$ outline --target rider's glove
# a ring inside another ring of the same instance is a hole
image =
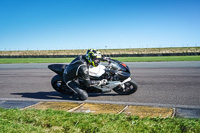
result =
[[[107,84],[108,80],[107,82],[107,79],[103,79],[99,82],[98,86],[102,86]]]

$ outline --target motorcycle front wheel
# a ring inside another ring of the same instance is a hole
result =
[[[138,88],[138,86],[136,82],[132,80],[133,81],[129,81],[124,84],[125,87],[124,88],[120,85],[112,89],[115,91],[115,92],[121,95],[128,95],[132,94],[136,92]]]
[[[51,83],[52,87],[58,92],[62,94],[73,94],[74,92],[66,86],[66,85],[63,80],[59,75],[56,75],[52,78]]]

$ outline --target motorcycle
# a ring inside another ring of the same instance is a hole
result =
[[[109,63],[106,65],[100,64],[96,67],[89,66],[89,75],[91,80],[99,80],[106,79],[107,81],[108,82],[104,85],[100,85],[102,86],[95,85],[84,89],[88,93],[102,93],[111,92],[112,90],[121,95],[129,95],[134,93],[137,91],[138,87],[137,83],[132,79],[131,78],[131,73],[129,67],[125,64],[117,60],[111,59],[106,57],[103,59]],[[57,74],[51,80],[51,84],[54,89],[58,92],[62,94],[71,94],[75,93],[69,88],[68,88],[63,79],[63,73],[65,69],[68,65],[66,64],[50,64],[52,65],[48,65],[48,68]],[[80,85],[84,85],[82,80],[78,78],[77,81]]]

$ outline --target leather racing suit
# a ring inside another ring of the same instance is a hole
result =
[[[92,80],[90,80],[89,73],[89,64],[87,60],[85,55],[81,55],[74,59],[65,69],[63,75],[64,82],[66,83],[67,87],[68,87],[77,94],[78,94],[78,97],[82,100],[86,100],[88,96],[87,92],[85,91],[83,87],[88,87],[90,87],[92,85],[99,84],[100,81]],[[83,82],[84,84],[82,88],[78,82],[77,83],[77,78],[81,78],[81,80],[85,81]]]

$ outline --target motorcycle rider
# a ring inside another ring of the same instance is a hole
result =
[[[89,49],[86,54],[87,55],[81,55],[74,59],[65,69],[63,75],[64,82],[65,82],[68,88],[69,88],[76,93],[81,100],[85,100],[88,98],[88,94],[87,93],[84,89],[85,87],[89,87],[93,85],[99,85],[97,86],[104,85],[108,82],[107,81],[106,79],[100,80],[90,80],[89,73],[89,69],[90,65],[94,67],[97,67],[99,64],[102,57],[100,52],[98,50],[94,49]],[[78,82],[77,78],[79,78],[84,81],[84,83],[82,87]]]

